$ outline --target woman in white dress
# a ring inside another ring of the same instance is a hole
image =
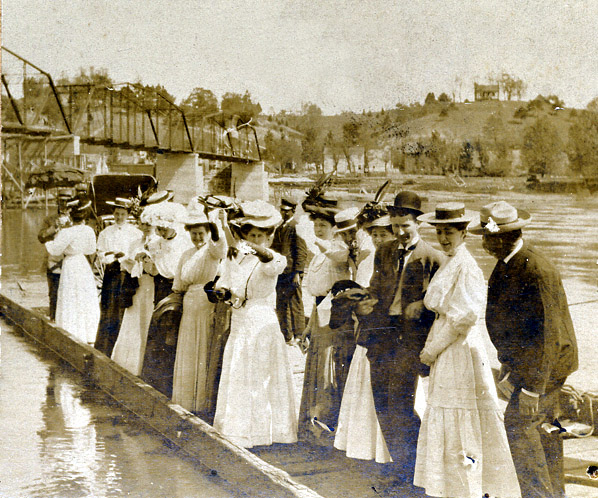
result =
[[[215,278],[220,260],[226,256],[227,246],[223,235],[215,223],[209,222],[202,206],[196,203],[190,203],[188,217],[185,222],[185,228],[189,233],[194,246],[183,253],[174,280],[173,291],[184,293],[182,318],[180,323],[174,369],[172,401],[193,412],[202,415],[207,408],[206,387],[208,359],[210,355],[209,346],[211,339],[213,314],[215,306],[208,299],[204,286]]]
[[[422,362],[431,366],[427,403],[419,434],[414,484],[425,489],[427,495],[442,497],[478,498],[485,493],[503,498],[521,496],[517,479],[504,427],[503,414],[499,407],[496,390],[483,337],[485,331],[483,317],[485,306],[486,287],[482,272],[464,244],[467,225],[472,218],[461,203],[452,202],[438,205],[434,213],[423,214],[417,219],[435,225],[438,240],[443,250],[449,257],[433,277],[426,292],[424,305],[438,314],[420,356]]]
[[[154,235],[152,226],[142,213],[137,226],[143,235],[141,239],[133,241],[130,246],[126,258],[121,261],[121,267],[130,274],[132,278],[137,278],[138,286],[132,300],[132,305],[125,310],[119,333],[112,354],[111,359],[135,375],[140,375],[143,363],[149,327],[154,307],[154,277],[148,273],[150,266],[148,247],[148,243]]]
[[[286,268],[286,258],[268,249],[271,244],[275,227],[281,222],[281,215],[273,206],[262,201],[253,201],[242,205],[244,217],[234,220],[244,241],[238,244],[235,258],[227,261],[227,270],[216,285],[216,290],[228,294],[232,307],[230,335],[225,348],[215,416],[214,426],[221,434],[240,446],[247,448],[275,443],[292,443],[297,441],[297,421],[291,372],[284,337],[281,332],[275,309],[277,277]]]
[[[378,419],[374,402],[371,379],[370,363],[367,357],[367,330],[363,330],[364,323],[359,321],[359,315],[370,315],[372,303],[365,295],[356,292],[347,296],[338,295],[334,301],[349,300],[353,299],[355,317],[350,320],[350,324],[356,328],[356,344],[343,394],[339,415],[338,424],[333,447],[346,452],[347,457],[366,460],[374,460],[378,463],[387,463],[392,461]],[[378,209],[367,213],[362,222],[362,228],[369,234],[376,249],[394,238],[391,225],[390,218],[385,211]]]
[[[55,323],[81,341],[93,345],[96,338],[100,314],[99,298],[92,269],[86,256],[94,254],[96,250],[96,238],[93,229],[85,224],[91,202],[74,207],[71,212],[72,226],[61,229],[53,240],[46,242],[45,247],[52,256],[63,256],[63,260],[57,300],[56,318]]]

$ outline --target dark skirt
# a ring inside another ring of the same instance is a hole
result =
[[[121,271],[119,262],[114,262],[105,267],[102,284],[100,304],[100,318],[97,335],[95,343],[95,348],[110,358],[117,339],[125,309],[121,297],[121,288],[123,284],[125,273]]]
[[[142,379],[170,399],[172,395],[173,375],[179,327],[182,314],[182,294],[175,294],[160,301],[152,316],[148,332],[148,336],[141,375]]]
[[[328,326],[321,327],[317,326],[317,312],[315,309],[308,325],[311,332],[310,342],[307,354],[299,417],[298,437],[303,440],[309,440],[332,446],[337,425],[341,402],[351,361],[355,348],[355,340],[353,330],[347,330],[343,329],[333,330]]]
[[[223,302],[217,302],[215,308],[212,325],[213,329],[209,346],[208,347],[209,354],[207,362],[206,395],[206,409],[204,413],[199,414],[203,420],[212,425],[216,409],[217,396],[222,367],[224,349],[230,333],[231,313],[231,307]]]

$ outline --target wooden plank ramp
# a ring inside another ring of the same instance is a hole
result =
[[[396,496],[382,484],[390,479],[381,477],[382,467],[376,463],[346,458],[343,452],[313,443],[277,444],[248,450],[237,446],[224,438],[208,424],[176,404],[137,377],[133,375],[93,348],[81,342],[49,321],[42,313],[43,308],[33,309],[27,308],[0,293],[0,313],[24,332],[66,361],[123,406],[138,416],[169,441],[251,497],[338,498],[375,498]],[[598,480],[588,477],[587,470],[589,466],[598,464],[598,437],[565,440],[565,479],[567,484],[579,485],[591,493],[571,496],[597,496]]]

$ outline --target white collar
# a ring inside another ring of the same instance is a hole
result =
[[[516,243],[512,251],[508,256],[503,259],[504,263],[508,263],[521,248],[522,248],[523,244],[523,239],[520,238]]]
[[[419,235],[413,239],[409,245],[410,246],[406,246],[406,247],[401,244],[400,243],[399,247],[405,249],[411,248],[414,249],[418,243],[419,243],[420,239]]]

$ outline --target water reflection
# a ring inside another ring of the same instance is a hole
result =
[[[131,413],[124,410],[101,391],[86,387],[81,377],[69,367],[63,364],[50,352],[38,350],[37,346],[1,322],[3,333],[1,337],[2,360],[0,370],[0,496],[21,497],[41,496],[46,497],[132,496],[181,498],[186,497],[230,497],[243,495],[197,462],[171,447],[156,433]]]

